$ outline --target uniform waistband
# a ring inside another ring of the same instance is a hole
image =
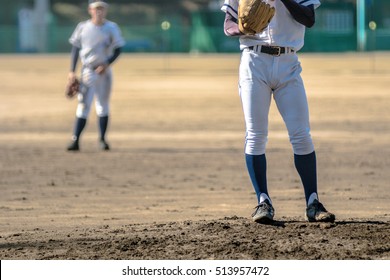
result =
[[[254,45],[256,46],[252,46],[245,48],[251,50],[252,50],[259,53],[263,53],[275,56],[279,56],[282,54],[294,53],[294,51],[292,48],[286,47],[273,46],[259,45]]]

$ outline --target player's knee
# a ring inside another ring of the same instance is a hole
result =
[[[109,107],[107,106],[97,106],[96,109],[96,113],[98,117],[103,117],[108,115],[109,113]]]
[[[303,155],[308,154],[314,151],[314,147],[312,139],[309,133],[304,133],[306,134],[298,135],[293,136],[295,137],[290,137],[290,141],[293,147],[293,150],[295,154],[299,155]]]
[[[267,134],[265,133],[247,133],[245,147],[245,152],[248,154],[257,155],[264,154],[266,149],[266,145],[268,140]]]
[[[90,107],[88,106],[84,103],[79,103],[76,111],[76,115],[78,118],[82,118],[87,119],[88,115],[89,115]]]

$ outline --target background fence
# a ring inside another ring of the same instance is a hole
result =
[[[133,15],[126,18],[124,10],[120,13],[123,3],[115,9],[115,1],[111,1],[113,7],[109,12],[109,19],[118,22],[126,40],[125,52],[236,52],[238,48],[238,39],[226,37],[223,32],[223,24],[224,14],[215,6],[204,6],[182,15],[176,11],[159,13],[161,7],[155,4],[154,16],[138,22]],[[2,10],[0,25],[0,53],[29,52],[46,52],[53,53],[70,51],[68,40],[78,21],[84,20],[89,17],[86,11],[86,4],[78,4],[79,12],[65,18],[65,6],[51,4],[49,14],[45,16],[45,25],[39,25],[30,20],[33,16],[32,12],[33,4],[27,8],[19,3],[19,5],[8,4],[10,8]],[[358,47],[357,13],[356,1],[332,1],[322,1],[322,5],[317,11],[317,21],[314,27],[306,30],[306,42],[302,52],[327,52],[356,51]],[[365,0],[365,14],[366,50],[390,50],[390,0]]]

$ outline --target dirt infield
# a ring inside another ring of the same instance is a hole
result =
[[[282,120],[273,102],[270,114],[270,130],[267,156],[269,188],[274,203],[276,223],[269,225],[259,225],[251,222],[250,215],[255,204],[255,196],[248,177],[243,156],[244,124],[237,88],[238,55],[123,55],[114,68],[114,85],[111,121],[108,138],[113,150],[104,153],[98,149],[96,119],[93,111],[82,139],[80,153],[70,153],[65,151],[72,130],[76,101],[63,97],[69,62],[69,55],[0,56],[0,77],[2,101],[0,107],[0,259],[385,259],[390,260],[390,145],[390,128],[389,53],[349,54],[300,54],[310,106],[311,121],[318,162],[319,196],[328,209],[336,214],[336,224],[310,224],[304,221],[304,193],[293,164],[293,155]]]

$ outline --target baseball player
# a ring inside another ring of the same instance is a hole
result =
[[[78,24],[69,40],[72,45],[71,60],[71,68],[68,78],[71,83],[76,77],[75,72],[79,56],[82,64],[81,75],[81,89],[78,95],[78,104],[76,112],[76,118],[71,143],[66,149],[70,151],[78,151],[80,136],[85,127],[94,97],[96,98],[95,105],[98,121],[100,134],[99,145],[102,150],[109,150],[109,146],[105,137],[109,120],[109,103],[112,85],[112,72],[110,66],[118,57],[121,52],[121,48],[125,43],[120,30],[117,24],[106,19],[108,4],[103,0],[89,0],[88,11],[91,18]]]
[[[239,68],[239,92],[242,103],[246,127],[245,151],[246,163],[250,178],[257,196],[257,205],[252,217],[255,222],[262,223],[268,223],[272,221],[274,216],[274,210],[267,187],[266,164],[266,146],[268,134],[268,116],[272,96],[287,128],[294,155],[294,163],[303,184],[306,201],[306,219],[311,222],[331,222],[335,221],[335,215],[327,211],[319,200],[317,186],[316,156],[310,132],[308,103],[303,82],[301,76],[301,66],[296,53],[304,46],[304,35],[306,27],[312,27],[315,22],[315,10],[320,4],[320,0],[270,0],[266,1],[274,8],[274,15],[265,29],[259,33],[246,35],[240,31],[238,9],[242,1],[236,0],[225,0],[221,10],[225,12],[224,31],[227,36],[239,36],[241,55],[241,60]]]

